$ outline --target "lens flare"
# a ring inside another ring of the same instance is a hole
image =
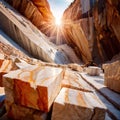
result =
[[[55,24],[58,26],[62,25],[61,24],[61,19],[60,18],[56,18],[55,20]]]

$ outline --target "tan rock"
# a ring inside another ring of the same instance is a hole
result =
[[[71,70],[68,69],[66,70],[65,71],[64,79],[62,81],[62,87],[72,88],[73,89],[80,90],[88,92],[91,92],[92,90],[90,86],[83,80],[79,74]]]
[[[118,109],[120,109],[120,99],[119,101],[120,97],[120,94],[115,92],[111,90],[107,87],[104,85],[104,74],[102,73],[98,76],[92,76],[88,75],[85,73],[80,73],[81,77],[89,84],[101,94],[108,100]]]
[[[2,76],[8,72],[13,69],[14,65],[13,67],[13,63],[12,60],[0,60],[0,85],[2,88],[3,84],[2,86],[3,79],[2,81]]]
[[[47,116],[47,113],[42,112],[37,110],[25,107],[15,104],[13,104],[8,101],[5,102],[5,103],[7,110],[7,115],[9,119],[20,120],[20,119],[25,120],[46,120]]]
[[[0,60],[5,60],[3,59],[5,58],[4,54],[0,53]],[[1,61],[0,62],[0,67],[1,65]]]
[[[94,66],[90,66],[86,68],[86,71],[88,75],[93,76],[99,76],[101,71],[101,68],[99,67]]]
[[[120,60],[117,61],[113,63],[104,65],[103,69],[104,67],[104,73],[105,71],[104,76],[104,80],[105,78],[104,84],[111,89],[115,91],[120,93]]]
[[[71,89],[66,88],[62,88],[62,89],[56,99],[53,106],[52,119],[53,120],[84,120],[104,120],[105,118],[106,109],[105,107],[99,99],[92,93],[88,92],[84,92]]]
[[[43,111],[48,112],[55,98],[59,92],[61,88],[61,80],[63,79],[63,75],[64,71],[62,68],[57,68],[45,66],[35,65],[36,66],[31,66],[26,68],[14,71],[9,72],[8,74],[4,75],[4,81],[5,91],[6,89],[10,89],[12,90],[11,94],[15,93],[12,95],[14,98],[15,103],[28,107],[29,107]],[[9,90],[7,90],[7,93],[9,93]]]

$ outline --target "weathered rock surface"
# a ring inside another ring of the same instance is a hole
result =
[[[1,60],[0,58],[0,87],[3,87],[3,82],[2,78],[4,74],[8,73],[9,71],[14,70],[18,67],[14,66],[14,64],[12,60]]]
[[[59,92],[61,88],[61,81],[63,78],[63,69],[59,68],[47,67],[46,65],[45,67],[38,65],[34,65],[36,66],[31,66],[20,70],[12,71],[5,75],[4,74],[3,84],[5,88],[5,91],[7,95],[9,94],[10,96],[10,92],[11,90],[11,94],[10,98],[7,98],[7,99],[16,103],[24,106],[29,107],[43,111],[48,112],[55,98]]]
[[[45,2],[47,1],[43,2],[44,5],[42,6],[42,1],[35,1],[33,0],[32,2],[30,1],[26,2],[26,0],[22,0],[22,3],[19,1],[12,2],[14,1],[12,0],[11,5],[17,9],[19,11],[30,20],[32,21],[32,23],[36,25],[42,32],[48,36],[53,37],[55,37],[55,43],[59,45],[64,43],[64,44],[68,43],[66,44],[71,47],[73,52],[71,52],[75,54],[79,57],[76,59],[81,59],[86,63],[90,60],[92,60],[90,51],[89,50],[88,41],[87,41],[85,36],[81,28],[82,27],[78,28],[75,24],[72,23],[72,26],[69,24],[66,25],[63,21],[63,24],[60,28],[57,28],[54,23],[54,19],[52,18],[51,20],[51,15],[50,13],[49,19],[47,25],[46,22],[46,18],[42,18],[42,21],[41,18],[41,14],[40,12],[45,5],[44,3],[48,4]],[[47,15],[48,18],[49,10],[49,9],[47,10],[45,9],[44,15]],[[21,11],[21,9],[19,9],[20,6],[26,9],[22,9],[22,12]],[[72,56],[69,52],[68,57]],[[65,49],[62,50],[66,52],[67,51],[67,47],[65,51]],[[62,43],[61,41],[60,39],[62,39]],[[35,6],[33,4],[34,2]],[[72,57],[71,60],[73,60]],[[33,22],[36,21],[35,23]],[[50,41],[49,38],[48,40]],[[38,22],[38,26],[37,24]],[[42,27],[41,25],[42,23]],[[76,62],[75,60],[74,62]]]
[[[53,106],[52,119],[53,120],[81,120],[79,119],[86,120],[93,120],[95,119],[100,120],[104,120],[105,118],[106,107],[103,104],[93,93],[88,92],[84,92],[71,89],[66,88],[62,88],[62,89],[56,99]]]
[[[120,1],[118,0],[114,1],[108,0],[100,0],[96,1],[92,0],[91,1],[85,0],[76,0],[65,10],[63,18],[64,19],[72,20],[72,22],[77,23],[78,26],[81,26],[86,36],[87,40],[89,40],[89,46],[92,53],[92,57],[95,62],[98,63],[102,63],[108,60],[111,60],[112,57],[120,52],[120,21],[120,11],[119,7],[120,5]]]
[[[22,105],[18,105],[14,103],[12,103],[8,101],[5,102],[5,103],[7,111],[7,117],[8,119],[17,120],[21,120],[19,119],[26,120],[46,120],[47,118],[47,113],[46,113],[33,109],[21,106]]]
[[[70,61],[65,54],[61,51],[56,48],[58,47],[54,45],[48,41],[48,38],[39,31],[27,20],[14,10],[8,4],[4,2],[1,2],[0,5],[0,20],[1,24],[0,28],[14,40],[18,43],[30,53],[34,56],[45,61],[54,62],[60,64],[70,63]]]
[[[47,0],[4,0],[6,1],[16,9],[27,18],[39,29],[45,34],[49,36],[52,22],[54,21],[54,18],[50,10],[50,7]]]
[[[120,93],[120,60],[117,61],[109,64],[105,64],[103,65],[104,73],[104,80],[105,78],[104,84],[109,88],[115,91]]]
[[[71,46],[71,47],[75,52],[77,55],[78,56],[80,56],[83,62],[86,63],[87,63],[92,60],[91,53],[89,47],[88,42],[84,33],[81,27],[82,26],[77,26],[79,25],[71,21],[66,21],[68,20],[64,21],[63,32],[62,32],[63,34],[62,35],[65,40],[66,43]]]

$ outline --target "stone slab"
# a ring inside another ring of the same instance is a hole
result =
[[[104,120],[105,118],[106,108],[97,96],[96,96],[92,93],[88,92],[84,92],[71,89],[67,88],[62,88],[62,89],[56,99],[53,106],[52,116],[52,120],[83,120],[93,120],[97,119],[98,120]]]
[[[47,112],[49,111],[52,104],[55,98],[59,92],[61,88],[61,82],[63,78],[63,76],[64,70],[61,68],[47,67],[49,66],[32,65],[34,66],[29,66],[29,67],[14,71],[9,72],[8,74],[4,75],[3,79],[3,84],[5,88],[5,92],[7,90],[8,92],[6,93],[10,94],[9,92],[9,88],[13,93],[15,95],[11,95],[14,97],[14,102],[21,105],[32,108]],[[11,99],[13,100],[12,97]]]
[[[88,92],[92,92],[93,91],[90,85],[85,82],[78,73],[71,70],[70,69],[66,69],[65,71],[64,78],[62,81],[62,87],[72,88],[73,89],[80,90]]]

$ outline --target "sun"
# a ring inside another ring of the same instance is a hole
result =
[[[60,26],[61,24],[61,18],[55,18],[55,22],[56,26]]]

